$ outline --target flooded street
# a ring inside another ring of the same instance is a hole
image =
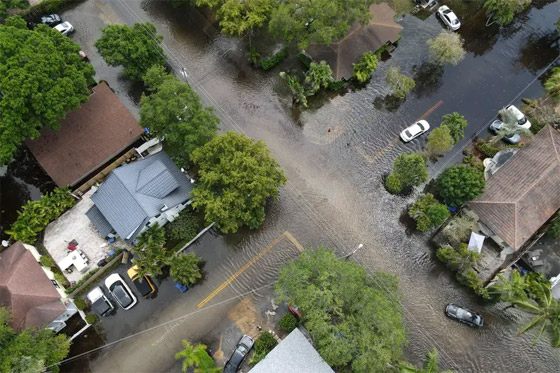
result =
[[[451,163],[473,137],[486,134],[486,128],[501,108],[512,102],[519,106],[522,97],[538,97],[543,91],[538,75],[558,58],[558,37],[554,23],[558,18],[560,7],[556,1],[540,1],[506,28],[485,27],[486,18],[483,11],[473,11],[462,19],[463,27],[459,33],[465,38],[468,55],[457,67],[434,68],[428,64],[426,40],[437,35],[443,27],[433,15],[424,20],[408,15],[401,20],[403,39],[389,60],[380,64],[371,81],[363,88],[311,102],[311,108],[300,112],[291,108],[291,99],[277,73],[285,69],[299,67],[295,56],[269,72],[253,69],[247,60],[249,38],[235,39],[223,37],[196,9],[185,7],[176,9],[161,1],[129,1],[88,0],[63,14],[78,30],[72,38],[86,50],[97,70],[97,78],[106,80],[136,116],[139,91],[120,76],[119,69],[106,67],[92,46],[105,23],[153,22],[164,37],[163,48],[176,75],[184,71],[190,84],[222,119],[221,129],[241,131],[253,138],[265,141],[290,178],[278,201],[271,206],[265,226],[258,232],[221,237],[219,245],[228,249],[207,258],[208,265],[218,265],[216,270],[232,274],[284,231],[289,231],[305,248],[325,244],[341,254],[351,252],[360,242],[365,245],[352,258],[372,272],[380,269],[399,276],[409,343],[405,357],[412,362],[419,363],[425,352],[435,346],[440,353],[442,368],[465,372],[557,372],[560,368],[560,352],[549,347],[548,336],[531,348],[533,334],[517,336],[517,329],[530,318],[514,309],[503,310],[504,304],[486,305],[454,280],[453,275],[437,262],[427,235],[406,233],[407,227],[399,222],[415,195],[404,198],[389,195],[383,187],[382,177],[389,172],[394,158],[400,153],[421,150],[426,136],[405,145],[398,140],[398,132],[422,115],[436,128],[442,115],[456,111],[464,115],[469,122],[464,139],[445,157],[429,165],[432,176]],[[279,265],[298,254],[290,248],[261,260],[229,289],[230,296],[254,289],[273,280]],[[399,65],[402,72],[415,78],[417,86],[406,101],[396,104],[387,99],[389,92],[384,80],[387,68]],[[452,301],[480,311],[487,321],[484,329],[474,330],[446,318],[442,309]],[[251,43],[267,54],[279,46],[267,38],[253,37]],[[211,291],[216,284],[209,280],[196,291]],[[180,312],[181,300],[175,300],[171,306]],[[140,325],[145,328],[157,322],[157,318]]]

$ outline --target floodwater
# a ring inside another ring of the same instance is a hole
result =
[[[308,110],[293,109],[285,86],[277,74],[284,69],[301,68],[293,54],[285,63],[268,72],[257,70],[249,65],[246,54],[251,42],[264,56],[279,48],[281,44],[263,35],[234,39],[221,36],[198,10],[186,7],[176,9],[161,1],[116,1],[96,0],[104,21],[130,23],[150,20],[164,37],[164,49],[175,72],[185,71],[186,79],[222,119],[222,130],[236,130],[265,141],[291,180],[271,208],[264,228],[253,234],[226,236],[220,243],[230,251],[217,251],[213,261],[219,261],[227,273],[232,273],[282,231],[289,230],[307,247],[325,244],[343,253],[364,242],[364,248],[351,257],[370,271],[382,270],[399,276],[409,343],[405,358],[419,363],[427,349],[438,347],[443,368],[467,372],[556,372],[560,366],[560,352],[549,348],[547,336],[531,348],[532,334],[517,336],[517,329],[530,318],[514,309],[503,310],[505,305],[485,304],[456,282],[450,273],[436,261],[426,235],[410,233],[399,219],[416,196],[392,197],[385,192],[381,178],[390,171],[392,161],[399,153],[421,150],[425,136],[406,145],[398,141],[398,132],[416,119],[424,116],[436,128],[442,115],[456,111],[464,115],[469,122],[465,138],[447,155],[429,166],[433,176],[452,162],[473,137],[485,135],[487,126],[502,107],[512,102],[519,106],[522,97],[539,97],[543,91],[538,75],[558,58],[558,36],[554,23],[558,18],[560,7],[556,1],[539,1],[507,27],[487,26],[485,13],[472,5],[460,13],[463,26],[459,33],[465,40],[467,56],[458,66],[435,67],[428,63],[426,40],[437,35],[443,27],[433,15],[421,18],[406,16],[401,20],[403,40],[390,59],[380,64],[371,81],[364,87],[312,101]],[[387,69],[394,65],[415,78],[417,87],[403,103],[391,100],[384,79]],[[448,302],[460,303],[480,311],[486,319],[486,326],[478,331],[450,321],[442,313]],[[82,19],[86,22],[73,38],[82,44],[95,63],[94,42],[99,21],[90,19],[98,12],[84,11],[81,5],[68,13],[68,20]],[[270,280],[279,264],[278,257],[264,258],[255,265],[254,275],[241,278],[234,286],[237,291],[255,288]],[[139,93],[126,84],[115,69],[100,65],[98,75],[124,96],[132,111]]]

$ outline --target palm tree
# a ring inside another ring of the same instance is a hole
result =
[[[179,359],[183,358],[182,365],[182,372],[185,373],[189,368],[194,367],[194,373],[216,373],[221,371],[221,368],[216,367],[213,360],[206,351],[207,347],[206,345],[199,343],[193,346],[186,340],[182,340],[184,350],[180,351],[175,354],[175,359]]]
[[[545,89],[551,96],[556,97],[560,96],[560,67],[555,67],[557,68],[552,69],[552,75],[548,78],[544,84]]]
[[[139,248],[143,248],[146,246],[161,246],[165,245],[165,232],[163,228],[159,226],[156,222],[154,225],[148,227],[148,229],[144,232],[137,238],[137,245]]]
[[[519,271],[512,271],[508,279],[504,276],[500,274],[498,276],[499,282],[493,284],[488,288],[489,294],[494,295],[499,295],[500,299],[506,302],[512,302],[516,300],[527,300],[528,298],[527,293],[528,285],[526,281],[526,277],[521,275]]]
[[[510,111],[505,109],[499,110],[499,115],[503,123],[500,129],[497,131],[497,135],[492,138],[489,142],[494,144],[496,143],[506,136],[509,137],[516,134],[528,136],[532,136],[532,132],[528,129],[522,127],[518,125],[518,120],[516,116]]]
[[[439,371],[439,357],[436,349],[434,348],[433,350],[426,352],[425,358],[422,369],[418,369],[411,364],[407,362],[402,362],[397,365],[398,370],[402,373],[452,373],[452,371]]]
[[[170,274],[174,280],[183,284],[189,286],[195,283],[198,279],[202,277],[200,270],[200,258],[193,253],[187,254],[180,254],[172,256],[168,259],[168,263],[170,266]]]
[[[550,286],[540,283],[539,285],[542,291],[542,298],[536,301],[532,300],[516,300],[511,303],[519,308],[536,315],[528,324],[519,330],[518,334],[522,334],[539,325],[541,326],[532,345],[534,346],[542,335],[547,326],[549,327],[552,337],[551,344],[554,347],[560,347],[560,303],[552,297]]]

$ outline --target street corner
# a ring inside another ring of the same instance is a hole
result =
[[[347,128],[337,123],[331,123],[327,121],[321,122],[314,120],[309,120],[303,128],[303,132],[306,138],[312,143],[318,145],[327,145],[333,142],[346,132]]]

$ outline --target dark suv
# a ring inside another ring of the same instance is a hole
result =
[[[240,340],[237,345],[235,350],[230,358],[225,365],[223,372],[226,373],[236,373],[240,367],[249,352],[253,346],[254,341],[250,336],[244,335]]]

